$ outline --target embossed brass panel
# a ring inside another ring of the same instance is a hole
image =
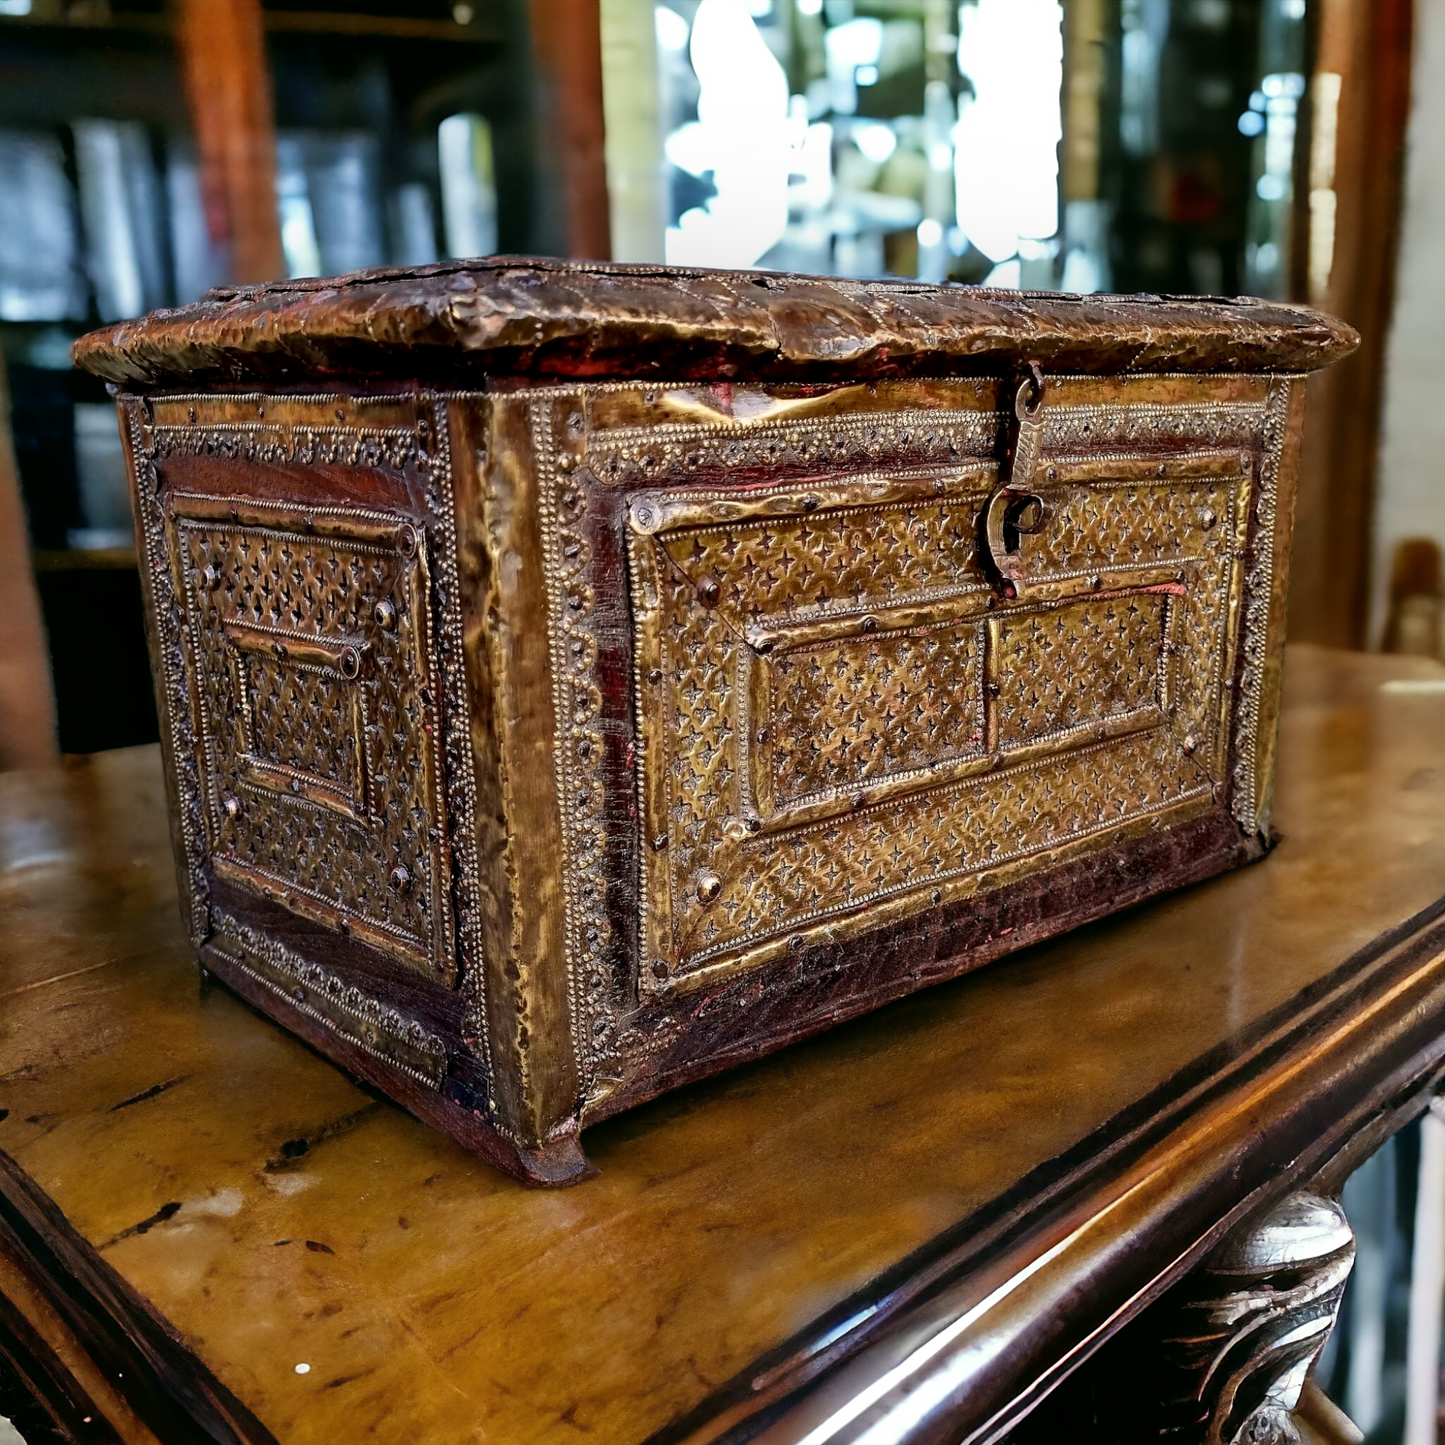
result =
[[[410,965],[447,979],[455,974],[445,861],[441,841],[428,611],[426,550],[415,529],[383,514],[357,513],[350,536],[344,520],[320,537],[293,508],[261,510],[253,526],[217,516],[213,499],[176,493],[167,505],[195,655],[195,698],[203,741],[205,813],[212,863],[219,873],[378,946]]]
[[[1230,604],[1242,585],[1240,495],[1252,472],[1262,419],[1243,434],[1248,448],[1189,450],[1162,457],[1128,451],[1133,409],[1118,409],[1115,454],[1044,453],[1047,524],[1021,541],[1028,599],[1001,600],[978,558],[979,520],[996,471],[987,462],[753,491],[723,507],[679,493],[634,494],[629,507],[646,827],[642,989],[657,993],[762,964],[824,930],[831,939],[871,926],[875,906],[889,901],[905,916],[990,885],[990,871],[1006,861],[1078,847],[1140,820],[1183,817],[1214,801],[1224,745],[1222,681],[1230,667]],[[1050,405],[1055,430],[1094,424]],[[874,431],[901,434],[917,423],[883,416]]]

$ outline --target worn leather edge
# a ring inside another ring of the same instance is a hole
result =
[[[59,1316],[146,1426],[162,1441],[204,1441],[224,1445],[278,1445],[273,1435],[195,1356],[144,1299],[100,1256],[13,1158],[0,1149],[0,1236],[25,1266]]]
[[[861,1016],[892,1001],[1004,960],[1017,952],[1128,908],[1261,859],[1267,850],[1266,840],[1243,836],[1223,805],[1215,805],[1210,812],[1118,844],[1106,854],[1095,853],[1056,866],[902,924],[889,924],[857,939],[817,947],[816,954],[848,961],[874,945],[897,957],[912,944],[918,951],[917,961],[906,969],[881,969],[881,980],[860,987],[857,967],[842,966],[829,977],[774,964],[764,975],[772,1014],[780,1023],[751,1024],[745,1032],[709,1037],[715,1021],[728,1019],[730,1002],[746,1000],[756,1016],[757,975],[748,974],[698,997],[686,1034],[690,1048],[663,1056],[582,1115],[589,1126],[682,1085],[710,1077]]]
[[[217,289],[195,304],[100,329],[78,340],[72,352],[77,364],[112,382],[150,386],[182,378],[218,382],[358,376],[523,375],[783,379],[998,373],[1031,360],[1052,371],[1305,371],[1328,365],[1354,350],[1360,338],[1347,324],[1299,305],[1246,298],[1079,296],[893,281],[857,281],[758,271],[736,272],[495,257],[410,270],[383,269],[312,281]]]
[[[936,1394],[932,1406],[887,1437],[904,1445],[991,1445],[1104,1342],[1208,1253],[1232,1226],[1308,1181],[1327,1189],[1424,1106],[1445,1073],[1445,901],[1443,897],[1184,1069],[1059,1158],[1049,1162],[751,1365],[685,1416],[652,1435],[646,1445],[777,1445],[806,1438],[846,1445],[877,1421],[876,1404],[827,1435],[809,1435],[829,1416],[874,1393],[886,1399],[886,1379],[919,1347],[956,1335],[913,1379],[914,1390]],[[971,1347],[986,1359],[972,1371],[959,1365]]]

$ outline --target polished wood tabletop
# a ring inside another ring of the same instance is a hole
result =
[[[118,1305],[164,1321],[165,1348],[194,1359],[239,1438],[310,1442],[715,1439],[802,1356],[825,1361],[831,1343],[948,1266],[980,1299],[1002,1255],[965,1256],[980,1239],[1023,1239],[1065,1181],[1104,1157],[1117,1161],[1087,1186],[1096,1202],[1165,1148],[1182,1178],[1196,1158],[1245,1192],[1250,1143],[1283,1118],[1290,1027],[1363,1058],[1374,1008],[1425,1021],[1445,949],[1430,933],[1445,908],[1445,668],[1429,662],[1298,649],[1287,660],[1273,851],[1262,863],[1126,912],[599,1126],[587,1136],[600,1176],[563,1192],[531,1192],[369,1092],[198,973],[180,929],[157,751],[137,748],[0,778],[0,1148],[13,1238],[42,1235],[120,1292]],[[1319,1014],[1341,986],[1425,940],[1364,1002]],[[36,1320],[48,1307],[19,1298],[30,1288],[0,1249],[0,1291]],[[1248,1058],[1252,1104],[1209,1113]],[[107,1406],[125,1438],[150,1439],[147,1424]],[[756,1438],[801,1438],[776,1418]],[[1091,1229],[1120,1212],[1089,1204]],[[1050,1248],[1068,1254],[1074,1224]]]

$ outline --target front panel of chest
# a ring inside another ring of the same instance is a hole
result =
[[[591,980],[600,1038],[650,1000],[660,1008],[700,987],[758,973],[814,944],[858,937],[1231,802],[1246,828],[1253,804],[1251,717],[1259,670],[1246,665],[1251,600],[1268,594],[1274,477],[1289,383],[1253,378],[1049,379],[1032,475],[1037,511],[1007,533],[1014,587],[1003,580],[984,525],[991,496],[1008,480],[1015,423],[999,382],[800,388],[614,386],[536,394],[527,402],[540,490],[555,649],[559,772],[569,844],[563,863],[576,979]],[[629,945],[627,993],[607,1007],[606,939]]]

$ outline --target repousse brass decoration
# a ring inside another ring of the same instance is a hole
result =
[[[528,1179],[557,1183],[583,1174],[580,1125],[1150,893],[1259,857],[1267,844],[1289,519],[1301,410],[1298,373],[1345,353],[1353,338],[1330,319],[1265,303],[1000,297],[986,291],[502,261],[239,290],[82,341],[81,361],[120,383],[189,933],[207,966],[255,1002],[479,1152]]]
[[[450,978],[455,968],[435,741],[437,683],[427,642],[429,597],[425,547],[414,529],[378,513],[331,519],[337,530],[323,536],[293,513],[250,527],[213,516],[215,504],[181,494],[170,499],[175,542],[185,582],[186,616],[194,649],[205,761],[209,849],[218,871],[282,899],[292,908],[340,924],[409,964]],[[381,606],[390,609],[396,622],[383,628],[374,615]],[[344,535],[348,525],[386,540]],[[234,812],[221,806],[228,797],[240,801]]]
[[[765,961],[824,927],[833,938],[870,923],[870,907],[888,900],[916,910],[988,885],[990,869],[1038,852],[1054,854],[1143,819],[1180,816],[1212,799],[1222,780],[1231,609],[1244,586],[1244,529],[1265,405],[1178,408],[1069,408],[1049,399],[1045,444],[1092,430],[1111,441],[1110,451],[1050,450],[1036,480],[1050,521],[1021,542],[1030,600],[1001,600],[979,560],[977,520],[995,476],[982,447],[977,412],[947,412],[951,434],[929,415],[877,412],[840,430],[832,420],[794,422],[786,438],[757,440],[741,425],[731,447],[683,433],[670,450],[676,474],[753,457],[840,457],[846,469],[850,437],[866,438],[868,473],[716,500],[707,493],[646,491],[630,501],[630,533],[646,836],[641,987],[654,993]],[[1137,450],[1172,420],[1187,438],[1232,442],[1167,454]],[[669,428],[661,427],[634,465],[661,480]],[[953,466],[906,466],[919,438],[936,450],[945,435]],[[601,477],[621,475],[615,442],[599,438]],[[703,895],[696,884],[703,872],[721,882]]]

